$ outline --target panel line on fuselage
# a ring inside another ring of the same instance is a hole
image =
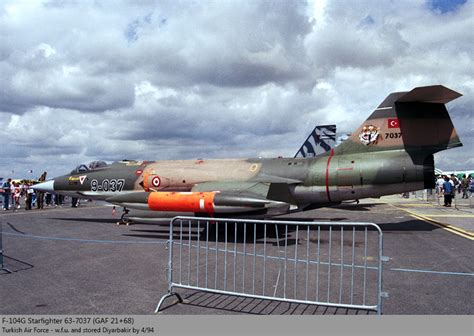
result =
[[[328,157],[326,168],[326,173],[325,180],[326,192],[329,203],[331,200],[329,188],[329,169],[331,160],[334,155],[334,149],[331,149],[330,154]]]

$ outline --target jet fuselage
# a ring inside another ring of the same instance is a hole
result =
[[[109,165],[99,162],[90,169],[82,166],[72,173],[37,185],[35,189],[55,192],[81,198],[102,199],[111,203],[134,209],[160,211],[180,211],[202,214],[260,213],[273,215],[295,210],[311,209],[323,204],[338,203],[342,201],[400,193],[434,187],[434,153],[462,145],[444,104],[459,97],[459,93],[439,85],[416,88],[409,92],[391,93],[354,132],[345,142],[330,151],[311,158],[235,159],[154,161],[121,161]]]

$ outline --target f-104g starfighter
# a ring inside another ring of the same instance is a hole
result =
[[[303,211],[343,201],[400,193],[434,187],[434,153],[462,145],[445,106],[448,102],[462,95],[441,85],[414,88],[408,92],[391,93],[353,133],[345,142],[327,152],[311,158],[268,158],[197,160],[122,161],[109,164],[99,162],[89,167],[81,166],[67,175],[61,176],[34,186],[36,190],[53,192],[78,198],[99,199],[130,209],[144,210],[156,217],[168,217],[178,213],[185,213],[200,216],[272,216],[295,211]]]

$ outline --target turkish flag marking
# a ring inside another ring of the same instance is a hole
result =
[[[399,120],[396,118],[394,119],[388,119],[388,128],[400,128]]]

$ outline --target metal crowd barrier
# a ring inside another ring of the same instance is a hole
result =
[[[382,232],[378,226],[372,223],[271,221],[188,217],[177,217],[171,220],[169,229],[168,292],[160,300],[154,313],[159,311],[165,299],[175,295],[181,303],[183,297],[174,289],[179,288],[267,300],[377,311],[378,315],[382,313],[382,297],[387,295],[382,290],[382,262],[387,260],[383,255],[383,241]]]
[[[413,197],[422,201],[425,201],[429,203],[439,203],[439,199],[438,195],[437,190],[433,189],[423,189],[421,190],[410,192]]]
[[[3,255],[3,224],[0,220],[0,266],[3,271],[4,266]]]
[[[425,189],[417,191],[411,193],[415,198],[420,200],[425,201],[431,204],[436,204],[440,207],[444,202],[444,198],[442,192],[440,195],[436,189]],[[467,207],[472,208],[473,206],[472,195],[468,191],[467,195],[468,197],[465,201],[462,197],[462,192],[457,190],[453,195],[452,201],[454,208],[463,207]]]
[[[3,240],[3,224],[0,220],[0,270],[4,271],[8,273],[12,273],[9,269],[5,267],[4,263],[4,259]]]

